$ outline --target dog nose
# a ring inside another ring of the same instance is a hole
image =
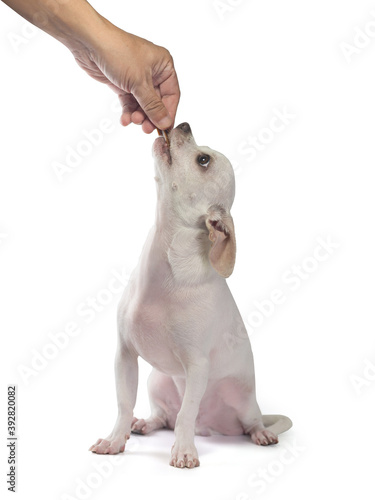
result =
[[[192,134],[190,133],[192,132],[190,126],[187,122],[184,122],[182,123],[175,128],[181,129],[183,132]]]

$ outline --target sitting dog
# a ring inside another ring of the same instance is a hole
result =
[[[175,430],[175,442],[172,448],[170,466],[192,468],[199,465],[198,453],[194,444],[194,434],[209,435],[213,434],[234,435],[248,434],[254,443],[262,446],[278,443],[277,434],[288,430],[292,424],[289,418],[279,415],[262,416],[256,400],[253,355],[245,327],[225,279],[232,273],[235,261],[236,247],[234,225],[230,212],[235,192],[234,172],[227,158],[210,148],[197,146],[188,123],[182,123],[169,133],[169,146],[162,136],[155,140],[153,151],[155,162],[157,193],[156,221],[145,243],[139,263],[132,275],[118,307],[118,346],[115,363],[118,415],[113,431],[106,439],[99,439],[89,450],[101,454],[114,454],[123,452],[131,431],[143,434],[165,427]],[[151,412],[149,419],[138,419],[133,417],[138,381],[138,355],[153,366],[148,383]]]

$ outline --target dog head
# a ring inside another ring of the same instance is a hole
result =
[[[169,133],[170,148],[162,137],[156,139],[153,149],[158,195],[158,211],[164,213],[165,217],[181,226],[206,230],[209,252],[208,257],[213,268],[223,277],[228,277],[233,271],[236,249],[234,227],[230,211],[234,199],[235,189],[235,182],[233,169],[229,161],[224,155],[205,146],[197,146],[188,123],[182,123]]]

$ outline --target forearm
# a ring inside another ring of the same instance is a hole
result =
[[[1,0],[7,5],[34,25],[51,35],[69,48],[79,66],[93,78],[108,85],[119,96],[122,108],[121,122],[125,127],[131,123],[142,124],[142,129],[147,133],[151,133],[156,127],[163,130],[172,128],[180,95],[180,91],[172,57],[166,49],[135,35],[126,32],[111,23],[103,17],[85,0]]]
[[[83,44],[87,47],[94,46],[97,44],[101,34],[110,23],[98,13],[95,10],[86,0],[3,0],[3,2],[23,17],[36,26],[51,35],[72,50],[79,49]]]

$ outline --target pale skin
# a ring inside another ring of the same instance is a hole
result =
[[[115,26],[101,15],[85,0],[4,0],[2,1],[30,22],[49,34],[62,43],[71,51],[78,65],[88,73],[92,78],[108,85],[118,96],[122,106],[121,124],[126,126],[132,123],[140,125],[145,133],[150,133],[156,128],[167,130],[173,127],[180,95],[180,91],[173,60],[168,50],[135,35],[126,32]]]

